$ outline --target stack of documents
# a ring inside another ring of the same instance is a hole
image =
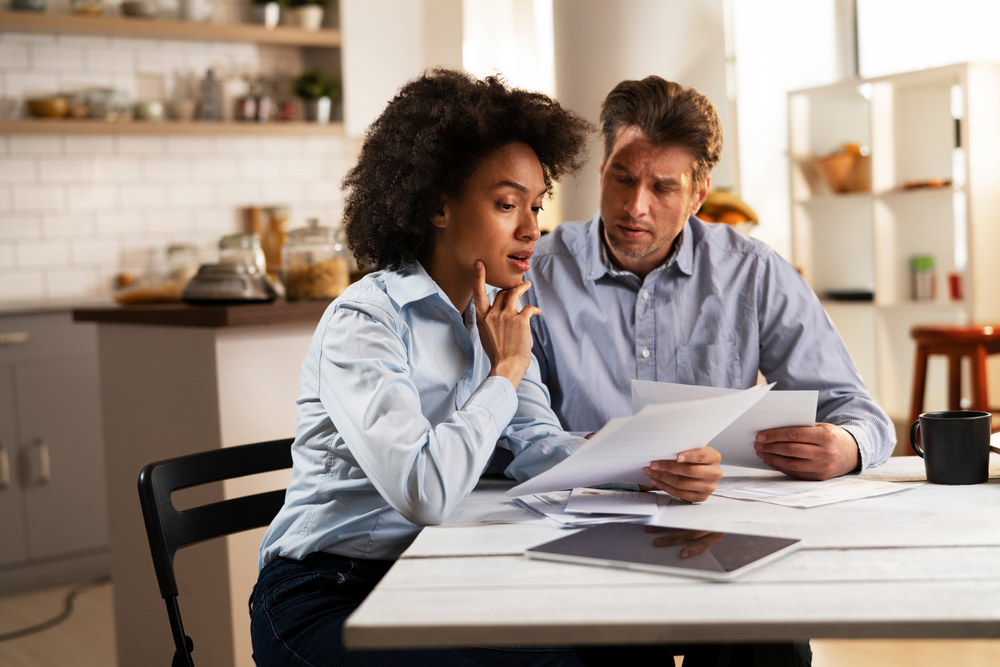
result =
[[[656,495],[651,493],[583,488],[578,488],[571,491],[560,491],[526,495],[515,498],[514,502],[523,508],[562,527],[578,527],[617,522],[646,522],[657,513]]]
[[[715,495],[734,499],[756,501],[796,508],[808,508],[894,493],[912,488],[920,485],[903,485],[890,482],[865,480],[857,477],[843,477],[822,481],[812,481],[796,480],[788,477],[776,478],[732,477],[719,480]]]

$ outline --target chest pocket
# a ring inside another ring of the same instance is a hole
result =
[[[677,366],[677,382],[684,384],[732,388],[736,389],[740,388],[741,368],[738,350],[736,342],[722,342],[705,345],[696,345],[679,348],[675,358]]]

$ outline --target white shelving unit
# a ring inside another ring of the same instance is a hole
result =
[[[794,262],[819,296],[846,343],[873,396],[897,422],[908,419],[914,349],[908,330],[919,323],[1000,323],[1000,63],[969,63],[790,92],[789,101],[793,250]],[[822,189],[809,175],[810,158],[832,154],[850,142],[870,150],[872,191],[838,194]],[[935,300],[918,302],[911,297],[909,259],[918,253],[935,256],[937,292]],[[946,408],[946,360],[930,358],[926,408]],[[873,292],[872,301],[845,301],[828,298],[832,292]],[[948,275],[960,274],[964,298],[953,301],[948,290]],[[951,180],[950,186],[904,189],[908,181]],[[990,382],[997,393],[1000,382]]]

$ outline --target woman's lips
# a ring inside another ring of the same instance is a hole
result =
[[[529,270],[530,266],[528,258],[523,258],[515,256],[508,256],[508,259],[516,266],[519,271],[524,272]]]

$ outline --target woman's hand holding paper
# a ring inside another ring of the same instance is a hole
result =
[[[649,477],[651,487],[664,491],[673,496],[689,502],[700,502],[706,500],[716,488],[717,482],[723,475],[720,465],[721,459],[720,453],[712,447],[707,446],[702,448],[681,452],[675,461],[664,460],[651,462],[649,466],[643,469],[643,473]]]

